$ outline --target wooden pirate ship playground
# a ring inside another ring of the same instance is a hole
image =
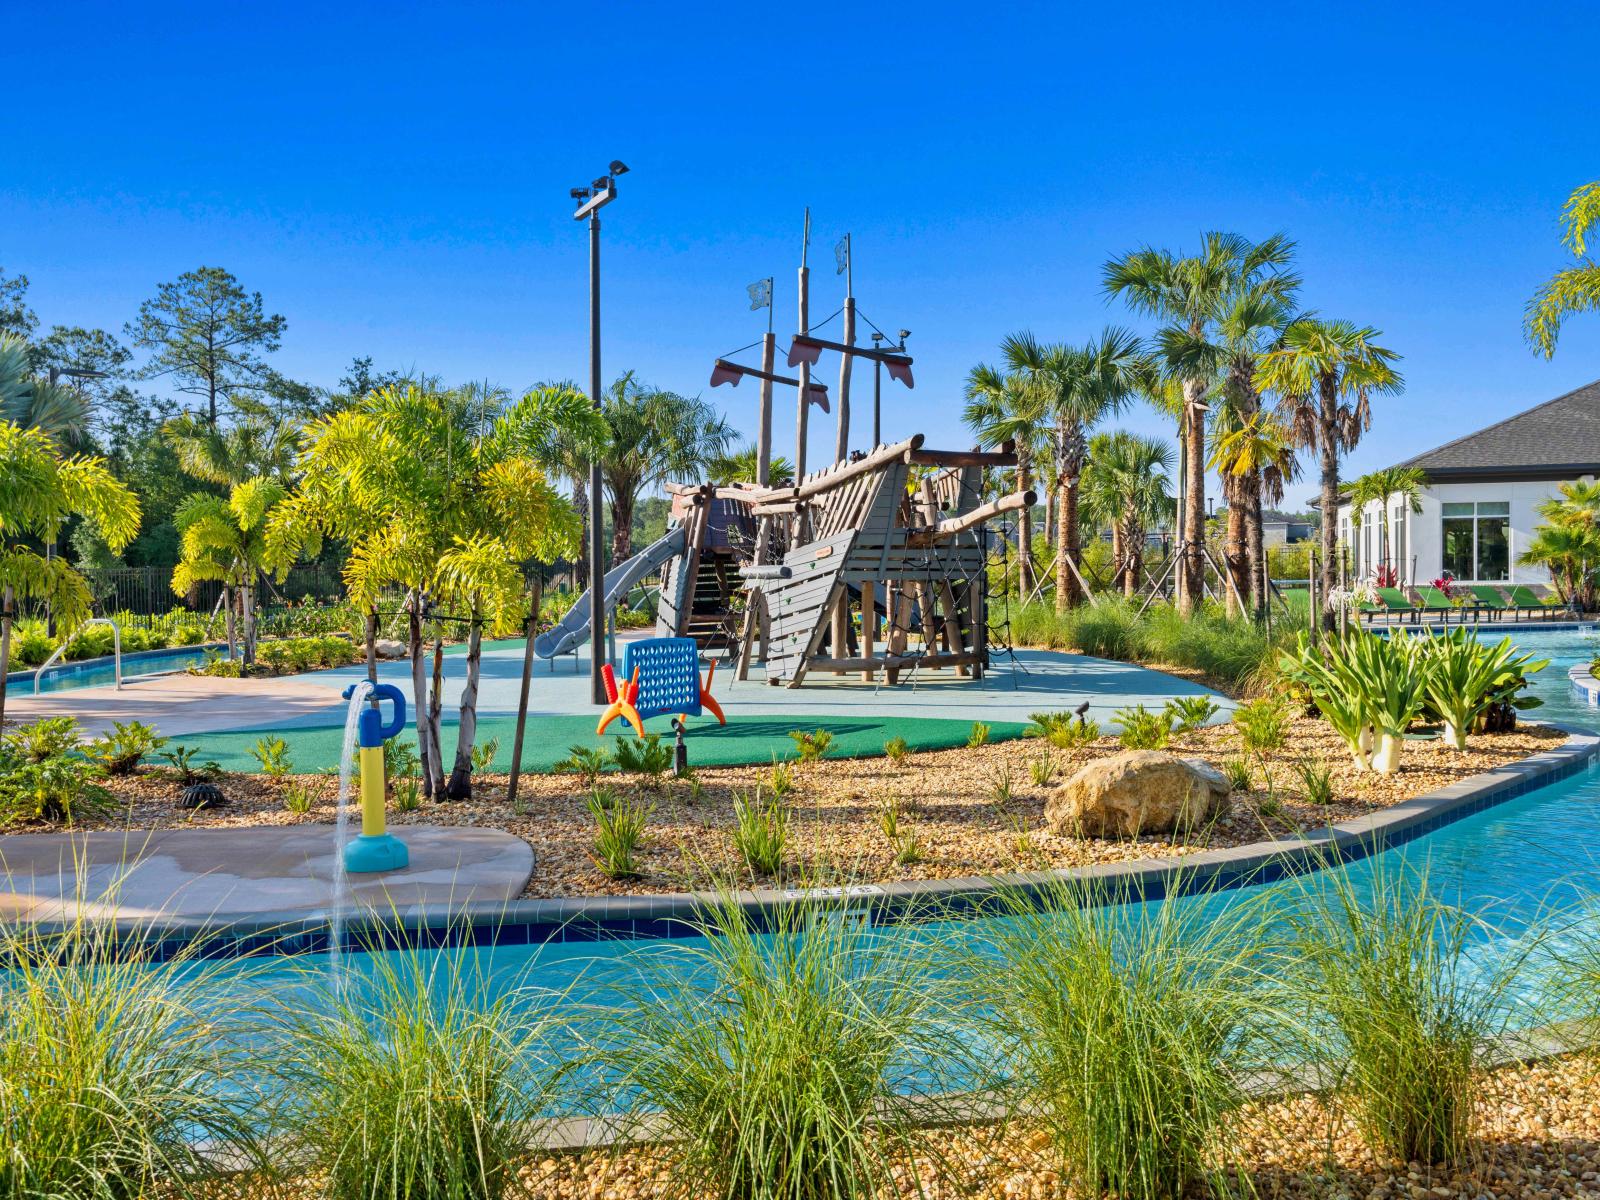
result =
[[[892,686],[932,670],[978,681],[991,664],[988,573],[992,545],[1006,547],[986,526],[991,520],[1037,502],[1031,491],[984,500],[984,472],[1017,464],[1009,444],[996,451],[931,449],[920,433],[886,445],[878,440],[878,405],[874,386],[874,447],[854,452],[848,449],[852,364],[861,358],[909,388],[914,385],[903,330],[897,346],[857,345],[854,289],[846,285],[842,342],[823,340],[808,322],[809,274],[803,253],[800,271],[800,321],[787,355],[796,377],[775,374],[776,337],[771,328],[771,279],[751,286],[752,308],[769,308],[759,367],[716,358],[711,386],[758,379],[756,480],[730,485],[671,485],[671,524],[666,536],[606,573],[604,602],[609,611],[642,580],[660,573],[657,635],[694,638],[704,655],[734,657],[739,680],[761,665],[768,684],[791,687],[850,676]],[[838,428],[832,464],[806,474],[807,421],[813,405],[829,412],[829,390],[810,376],[823,352],[839,353],[840,384],[831,401]],[[793,387],[797,396],[795,483],[770,484],[774,387]],[[535,640],[535,652],[546,658],[570,652],[587,636],[588,601],[582,598],[561,622]],[[841,273],[849,275],[849,236],[839,247]]]

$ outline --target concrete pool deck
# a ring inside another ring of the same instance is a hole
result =
[[[1064,711],[1089,703],[1088,717],[1112,728],[1115,710],[1140,703],[1157,709],[1170,698],[1208,692],[1196,683],[1133,664],[1061,652],[1025,650],[999,656],[983,680],[964,679],[947,670],[921,673],[892,688],[850,675],[813,674],[800,689],[770,687],[758,667],[747,682],[735,682],[730,668],[719,666],[712,688],[731,720],[727,729],[694,721],[699,763],[761,762],[792,751],[788,729],[824,727],[835,733],[837,754],[879,753],[886,738],[904,735],[913,746],[960,745],[977,720],[992,725],[996,737],[1016,736],[1036,711]],[[266,732],[288,738],[298,771],[323,770],[335,765],[345,714],[342,689],[366,675],[360,665],[276,679],[231,680],[189,675],[160,676],[129,683],[120,691],[105,687],[66,690],[14,701],[19,719],[72,714],[94,733],[116,720],[142,720],[231,769],[254,769],[247,748]],[[586,652],[556,662],[536,661],[530,694],[525,769],[546,769],[575,742],[592,742],[598,711],[589,701]],[[481,742],[497,736],[502,743],[495,769],[507,769],[523,661],[522,641],[493,642],[483,650],[478,708]],[[465,677],[464,647],[452,647],[443,658],[447,725]],[[410,669],[407,660],[380,663],[379,679],[397,685],[410,697]],[[1218,695],[1224,714],[1232,704]],[[665,728],[661,717],[650,728]]]
[[[0,835],[0,916],[57,921],[75,912],[102,917],[222,920],[270,913],[323,914],[331,905],[335,865],[335,832],[323,826]],[[383,915],[393,909],[506,903],[522,895],[535,865],[531,847],[521,838],[492,828],[401,826],[391,831],[411,849],[411,863],[404,871],[349,876],[351,907]]]

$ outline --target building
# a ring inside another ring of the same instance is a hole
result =
[[[1392,566],[1401,584],[1427,583],[1447,573],[1460,582],[1549,584],[1547,570],[1517,563],[1539,523],[1538,508],[1565,481],[1594,478],[1600,471],[1600,380],[1397,464],[1422,469],[1428,478],[1419,513],[1413,513],[1399,496],[1370,504],[1359,514],[1341,498],[1338,533],[1350,557],[1352,579],[1372,579],[1381,566]]]
[[[1263,543],[1268,547],[1298,544],[1310,540],[1315,532],[1315,526],[1311,521],[1278,513],[1269,510],[1263,513],[1262,526]]]

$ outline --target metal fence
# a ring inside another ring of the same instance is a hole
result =
[[[86,570],[82,572],[89,584],[96,614],[124,612],[142,616],[165,614],[176,607],[208,614],[217,604],[222,588],[220,583],[213,581],[197,583],[186,596],[175,594],[171,587],[172,567],[130,567]],[[345,590],[338,570],[315,565],[292,567],[282,585],[269,580],[260,593],[262,608],[269,608],[284,601],[298,604],[309,598],[315,605],[339,601]]]

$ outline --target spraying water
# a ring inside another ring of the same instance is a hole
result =
[[[360,680],[351,690],[340,765],[339,786],[335,809],[335,832],[331,886],[329,950],[329,966],[331,981],[336,989],[341,989],[343,982],[343,949],[344,927],[348,905],[349,875],[345,863],[344,848],[348,840],[349,804],[361,707],[373,688],[370,680]]]

